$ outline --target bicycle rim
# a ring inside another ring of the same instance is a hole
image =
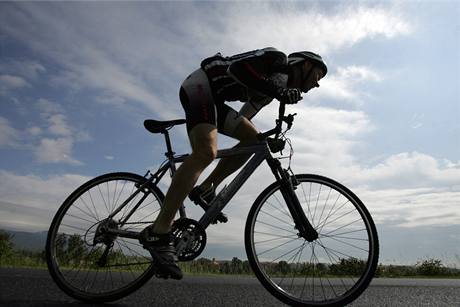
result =
[[[82,300],[101,302],[114,300],[122,297],[136,290],[153,275],[152,259],[148,251],[144,250],[138,240],[119,237],[114,235],[96,236],[103,224],[121,230],[126,230],[139,232],[154,221],[160,209],[164,197],[160,190],[153,186],[148,186],[133,198],[122,210],[109,220],[108,216],[134,192],[140,184],[145,183],[145,178],[138,175],[127,173],[113,173],[98,177],[84,184],[68,197],[57,213],[51,225],[48,235],[46,250],[48,267],[53,278],[61,289],[73,297]],[[138,208],[124,224],[120,223],[138,203]],[[147,197],[139,205],[139,201],[143,196]]]
[[[357,298],[367,287],[375,272],[378,260],[378,240],[375,226],[369,213],[360,200],[344,186],[330,179],[315,175],[297,175],[298,185],[295,191],[307,217],[320,236],[316,241],[309,242],[299,236],[286,204],[281,194],[279,184],[275,183],[262,192],[252,207],[246,224],[245,237],[247,256],[256,275],[268,291],[289,305],[316,306],[338,306],[346,304]]]

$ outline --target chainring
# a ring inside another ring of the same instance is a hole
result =
[[[175,221],[172,226],[172,233],[175,238],[174,241],[177,252],[178,260],[181,261],[190,261],[196,258],[201,254],[205,247],[207,238],[205,230],[198,222],[192,219],[184,218]]]

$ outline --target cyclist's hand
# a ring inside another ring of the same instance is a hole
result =
[[[282,103],[289,104],[294,104],[303,99],[301,95],[301,91],[299,89],[295,88],[290,88],[284,89],[286,88],[281,88],[279,94],[279,99]]]

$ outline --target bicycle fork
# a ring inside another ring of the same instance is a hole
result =
[[[280,182],[281,186],[280,190],[290,212],[295,224],[295,228],[299,231],[298,235],[303,238],[310,242],[315,241],[318,237],[318,233],[313,227],[306,216],[297,196],[295,192],[295,187],[297,183],[294,176],[290,177],[288,170],[282,168],[279,160],[275,159],[271,159],[267,161],[276,179]]]

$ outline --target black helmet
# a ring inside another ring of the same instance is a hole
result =
[[[289,55],[288,58],[288,64],[290,65],[294,65],[306,61],[304,60],[309,60],[320,66],[323,71],[323,78],[327,73],[327,66],[321,56],[315,53],[307,51],[299,51],[301,52],[296,52]]]

